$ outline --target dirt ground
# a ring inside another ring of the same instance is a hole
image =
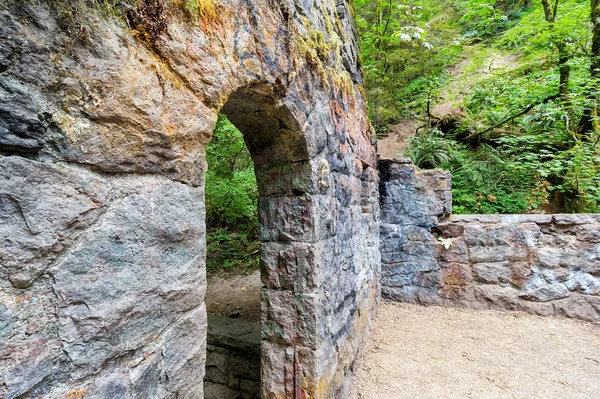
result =
[[[208,283],[206,298],[207,313],[234,317],[253,322],[260,322],[260,294],[263,285],[260,278],[260,271],[257,271],[247,276],[241,274],[220,276],[216,274],[211,274],[207,275]]]
[[[378,153],[383,159],[390,159],[403,154],[407,147],[409,141],[416,133],[418,127],[423,124],[420,121],[406,120],[391,126],[389,132],[386,136],[379,139],[377,147]]]
[[[468,398],[485,399],[507,398],[530,399],[600,399],[600,326],[571,320],[538,317],[520,313],[465,310],[397,304],[383,304],[374,324],[372,338],[357,367],[355,381],[357,388],[353,399],[464,399]]]

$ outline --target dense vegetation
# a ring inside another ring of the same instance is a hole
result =
[[[596,113],[600,65],[600,29],[598,22],[600,3],[596,0],[502,0],[453,0],[445,2],[430,0],[356,0],[357,19],[362,38],[362,47],[372,120],[379,133],[384,136],[389,126],[408,118],[420,121],[419,133],[412,139],[406,152],[419,166],[426,168],[440,167],[451,171],[453,178],[454,213],[524,213],[541,208],[547,211],[600,212],[600,157],[598,147],[600,135]],[[457,110],[449,115],[436,115],[431,111],[438,101],[447,101],[459,78],[468,81],[466,90],[455,98]],[[491,72],[490,65],[496,56],[511,60],[510,64]],[[596,15],[594,26],[590,14]]]
[[[206,207],[208,231],[207,238],[207,269],[212,272],[217,271],[235,270],[247,273],[259,267],[259,245],[257,237],[258,225],[257,205],[258,193],[252,160],[244,142],[243,136],[224,115],[220,115],[211,141],[207,149],[207,161],[209,166],[206,184]]]

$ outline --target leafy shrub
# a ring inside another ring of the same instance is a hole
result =
[[[453,181],[453,212],[457,214],[486,213],[523,213],[536,208],[546,201],[546,195],[539,195],[538,188],[539,177],[535,176],[531,169],[523,170],[518,168],[518,162],[511,158],[506,158],[503,153],[488,145],[481,145],[476,151],[454,138],[444,137],[442,133],[436,130],[432,130],[413,138],[409,144],[407,154],[417,166],[427,169],[432,168],[442,168],[451,172]]]
[[[236,230],[251,234],[256,234],[258,227],[257,202],[258,198],[257,184],[252,161],[241,134],[228,120],[225,115],[220,115],[211,141],[207,149],[207,159],[209,167],[206,179],[206,202],[207,222],[209,227],[218,227],[235,226]]]
[[[241,272],[246,274],[258,268],[260,260],[260,243],[257,238],[258,226],[257,202],[258,198],[257,184],[252,160],[244,142],[243,136],[229,121],[224,114],[219,116],[213,137],[207,148],[207,159],[209,167],[206,178],[206,188],[207,240],[207,271],[212,272]]]
[[[209,231],[207,238],[207,271],[211,272],[232,271],[240,271],[244,274],[248,274],[253,271],[258,269],[260,265],[260,242],[254,237],[245,233],[236,232],[225,229],[218,228]]]
[[[454,5],[432,0],[417,0],[411,1],[391,0],[355,0],[357,23],[361,36],[361,53],[366,77],[371,119],[378,133],[384,133],[389,125],[409,116],[415,110],[425,110],[428,99],[433,96],[446,76],[446,66],[457,58],[462,50],[460,44],[448,39],[445,30],[453,28],[457,18]]]
[[[460,0],[456,3],[461,15],[459,22],[465,35],[464,38],[487,38],[497,34],[505,30],[514,24],[515,19],[519,17],[524,5],[523,1],[508,0],[504,1],[490,0]]]

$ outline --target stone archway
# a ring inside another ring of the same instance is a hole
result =
[[[221,107],[244,134],[255,161],[260,190],[264,272],[263,395],[268,398],[340,398],[353,362],[359,352],[379,296],[379,267],[377,177],[358,58],[355,30],[348,2],[326,0],[277,2],[262,0],[217,0],[218,12],[210,18],[191,13],[182,3],[157,0],[112,2],[124,5],[109,10],[84,1],[7,1],[0,3],[0,43],[7,56],[1,59],[0,92],[0,285],[3,301],[0,305],[0,393],[12,397],[145,397],[201,397],[206,333],[205,291],[204,150]]]
[[[251,84],[235,91],[228,99],[222,110],[243,135],[254,163],[259,192],[259,238],[262,244],[261,257],[261,276],[264,286],[261,297],[263,342],[261,346],[262,396],[267,397],[286,391],[281,378],[294,369],[305,367],[304,362],[290,361],[288,354],[295,352],[298,345],[306,351],[316,351],[316,313],[308,310],[315,309],[316,285],[301,283],[302,278],[315,278],[307,275],[313,270],[301,270],[302,265],[298,263],[297,252],[309,251],[316,238],[316,224],[311,195],[316,191],[313,164],[308,153],[307,142],[301,127],[284,101],[270,84]],[[317,370],[305,370],[308,377]],[[309,388],[298,386],[298,391]]]

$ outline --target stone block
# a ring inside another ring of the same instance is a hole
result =
[[[470,248],[470,258],[473,263],[501,262],[508,261],[514,262],[515,261],[526,261],[529,256],[528,248],[516,246],[495,246],[479,247]]]
[[[273,242],[267,242],[262,244],[261,249],[261,267],[263,272],[261,274],[263,281],[267,287],[282,290],[293,290],[297,293],[307,292],[315,288],[321,284],[323,271],[319,266],[324,263],[325,257],[323,253],[324,244],[320,243],[314,244]]]
[[[207,342],[211,345],[220,348],[251,354],[258,356],[260,352],[261,334],[261,329],[260,324],[249,322],[245,320],[231,318],[219,315],[208,315],[208,321]]]
[[[470,224],[465,227],[464,236],[468,246],[471,247],[483,246],[487,247],[500,246],[517,246],[526,244],[523,231],[521,228],[511,225],[488,225]]]
[[[464,296],[472,282],[472,274],[469,266],[464,264],[452,263],[443,267],[440,276],[440,288],[437,293],[443,298],[456,300]]]
[[[397,274],[390,275],[382,274],[381,281],[383,286],[392,288],[397,287],[404,287],[413,286],[415,282],[416,277],[416,273],[401,273]]]
[[[461,237],[464,233],[465,227],[459,223],[441,223],[433,229],[438,234],[443,238],[456,238]]]
[[[29,287],[35,279],[44,273],[61,253],[69,249],[77,240],[85,229],[91,226],[106,210],[111,198],[109,183],[95,174],[75,168],[70,168],[37,162],[19,157],[0,157],[0,239],[2,250],[2,266],[8,270],[8,278],[14,287],[24,289]]]
[[[475,281],[487,284],[498,284],[502,282],[509,282],[510,272],[508,266],[508,262],[490,262],[488,263],[475,263],[473,266],[474,277]]]
[[[261,197],[258,204],[260,227],[260,240],[266,242],[313,242],[317,241],[314,203],[311,196],[306,195],[299,197]]]
[[[596,322],[600,321],[600,314],[597,309],[592,306],[583,296],[578,295],[553,302],[554,307],[557,314],[563,316],[592,322]]]
[[[600,224],[588,224],[582,225],[577,227],[576,232],[577,240],[581,242],[586,244],[595,243],[600,243]]]
[[[261,354],[262,363],[261,376],[261,398],[278,397],[285,398],[294,396],[296,383],[296,364],[295,351],[294,347],[280,344],[270,341],[263,343]]]
[[[449,248],[446,248],[445,244],[441,242],[437,242],[436,249],[436,257],[440,263],[467,263],[469,255],[467,246],[465,241],[458,239],[448,239],[448,238],[444,240],[449,240]]]
[[[591,295],[600,296],[600,277],[596,277],[583,271],[578,271],[573,273],[570,279],[566,283],[567,288],[571,291],[576,291],[583,294],[587,295]]]
[[[204,381],[204,399],[238,399],[240,395],[239,390],[233,389],[225,385],[208,381]]]
[[[541,277],[534,275],[523,288],[523,293],[519,294],[519,298],[534,301],[546,302],[569,297],[569,292],[567,286],[562,283],[550,283]]]
[[[465,225],[475,223],[473,224],[491,225],[501,223],[502,217],[501,215],[452,215],[448,221],[456,224]]]
[[[317,299],[317,294],[304,294],[296,295],[292,292],[288,291],[280,291],[268,289],[264,289],[261,296],[262,306],[262,337],[271,341],[291,345],[300,345],[313,348],[316,348],[317,340],[316,334],[318,322]]]
[[[526,224],[549,225],[553,222],[553,215],[541,214],[514,214],[510,215],[499,215],[502,224],[509,226],[514,226]]]
[[[477,263],[473,265],[474,279],[479,282],[487,284],[494,284],[511,283],[513,286],[521,288],[527,283],[528,279],[532,274],[531,268],[529,264],[525,262],[511,262],[505,261],[503,262]]]
[[[554,223],[558,226],[572,226],[590,224],[596,224],[600,222],[600,218],[598,215],[582,214],[554,214],[553,219]]]
[[[256,380],[241,380],[240,383],[240,387],[241,391],[246,393],[255,394],[257,399],[259,397],[258,395],[260,391],[260,383]]]
[[[257,184],[261,196],[279,196],[283,195],[290,196],[301,194],[314,194],[318,193],[310,162],[306,161],[301,161],[282,165],[274,165],[270,164],[262,165],[257,165],[255,169],[257,178]]]
[[[586,266],[588,263],[585,258],[584,252],[580,249],[567,248],[563,247],[562,248],[540,247],[536,251],[539,266],[543,268],[556,268],[560,267],[572,269],[579,269]]]

